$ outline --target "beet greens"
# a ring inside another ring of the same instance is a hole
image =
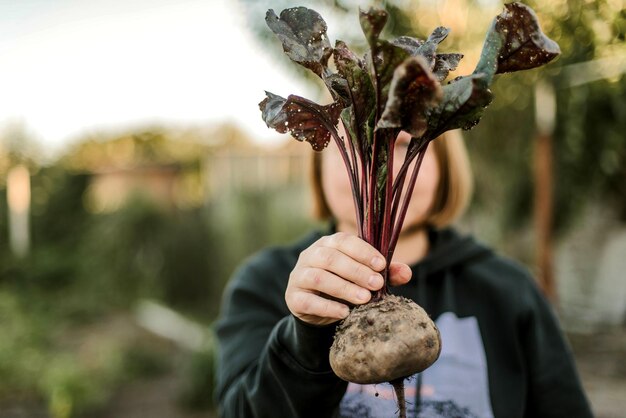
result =
[[[477,124],[493,96],[489,89],[495,74],[529,69],[548,63],[560,53],[558,45],[542,33],[533,10],[520,3],[510,3],[494,20],[488,32],[479,61],[473,73],[445,82],[449,72],[454,71],[464,55],[456,53],[437,53],[437,47],[449,34],[449,29],[438,26],[425,41],[404,35],[389,41],[380,37],[389,15],[384,10],[373,8],[367,11],[360,10],[360,24],[370,49],[362,58],[351,51],[344,42],[338,40],[332,48],[327,35],[327,25],[317,12],[303,7],[285,9],[277,16],[271,8],[266,15],[266,22],[282,43],[284,52],[295,62],[309,69],[322,79],[333,99],[331,104],[321,105],[296,95],[284,98],[266,91],[267,97],[259,104],[265,124],[281,133],[290,133],[296,140],[309,142],[315,151],[322,151],[332,139],[336,143],[348,172],[355,206],[358,235],[382,253],[389,263],[392,259],[420,167],[429,143],[445,132],[457,128],[470,129]],[[393,161],[395,141],[400,131],[407,131],[412,137],[398,175],[393,179]],[[371,300],[376,301],[388,293],[386,284]],[[337,127],[340,121],[345,125],[346,139],[340,136]],[[332,56],[336,72],[328,67]]]

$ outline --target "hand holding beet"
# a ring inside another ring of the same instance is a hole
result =
[[[340,232],[329,236],[321,238],[308,248],[302,252],[294,269],[290,275],[285,297],[288,307],[294,316],[312,325],[326,325],[348,317],[350,306],[365,304],[371,299],[371,291],[377,291],[383,286],[384,280],[380,273],[386,266],[384,258],[376,249],[358,237]],[[390,267],[390,282],[395,285],[405,284],[411,277],[411,270],[406,264],[392,263]]]

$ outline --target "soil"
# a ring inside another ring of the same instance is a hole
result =
[[[596,418],[626,418],[626,327],[605,332],[593,334],[568,334],[582,381],[592,406]],[[106,411],[97,418],[137,417],[166,418],[217,418],[216,414],[209,411],[195,413],[181,410],[178,406],[174,394],[179,391],[174,390],[181,382],[177,376],[171,374],[152,381],[143,381],[129,384],[114,397]],[[43,417],[42,415],[18,415],[13,417]]]
[[[596,418],[626,418],[626,328],[619,328],[604,332],[592,334],[569,334],[568,337],[573,350],[580,375],[594,412]],[[217,418],[217,413],[210,411],[186,411],[181,408],[177,398],[183,380],[175,372],[157,378],[132,382],[123,385],[109,403],[95,418],[133,418],[137,417],[164,418]],[[49,418],[44,405],[18,400],[14,402],[0,404],[0,418]]]
[[[217,414],[212,411],[190,411],[181,407],[179,398],[180,388],[183,383],[180,377],[172,373],[155,379],[137,381],[124,385],[110,401],[109,405],[92,418],[144,418],[148,417],[153,418],[217,418]]]
[[[595,334],[568,334],[582,381],[592,406],[596,418],[626,418],[626,327]],[[216,414],[209,411],[195,413],[183,411],[178,407],[174,394],[178,392],[175,388],[182,382],[176,375],[162,377],[153,381],[143,381],[129,384],[114,397],[106,412],[97,418],[137,417],[166,418],[217,418]],[[38,417],[41,415],[13,415],[17,417]]]
[[[582,335],[568,334],[582,381],[592,406],[596,418],[626,418],[626,328],[599,333]],[[209,411],[196,413],[181,411],[176,402],[174,395],[167,396],[178,392],[174,389],[180,384],[180,379],[173,375],[159,378],[153,381],[144,381],[130,384],[114,397],[106,412],[97,418],[137,417],[166,418],[216,418],[217,415]],[[41,415],[13,415],[17,417],[37,417]]]

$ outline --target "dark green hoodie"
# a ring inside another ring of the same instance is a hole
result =
[[[413,268],[413,278],[409,283],[391,291],[417,301],[435,320],[442,334],[442,352],[437,362],[421,374],[411,377],[405,384],[409,417],[592,417],[569,351],[553,313],[527,272],[517,264],[497,255],[470,237],[462,237],[451,229],[429,231],[430,253]],[[292,316],[285,303],[284,296],[289,276],[301,252],[323,235],[316,231],[294,245],[267,249],[247,261],[235,274],[226,290],[221,317],[216,327],[219,345],[216,395],[222,417],[322,418],[327,417],[394,417],[397,410],[391,389],[387,384],[362,386],[343,382],[329,369],[328,354],[335,326],[317,327],[308,325]]]

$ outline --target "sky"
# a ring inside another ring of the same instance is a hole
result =
[[[88,133],[158,124],[170,126],[206,126],[228,121],[236,122],[258,142],[275,140],[277,134],[265,126],[257,104],[265,97],[264,89],[283,96],[294,93],[312,97],[311,89],[296,78],[282,65],[272,64],[271,48],[281,48],[279,43],[264,47],[248,30],[238,1],[219,0],[0,0],[0,133],[9,126],[20,125],[45,148],[58,150]]]

